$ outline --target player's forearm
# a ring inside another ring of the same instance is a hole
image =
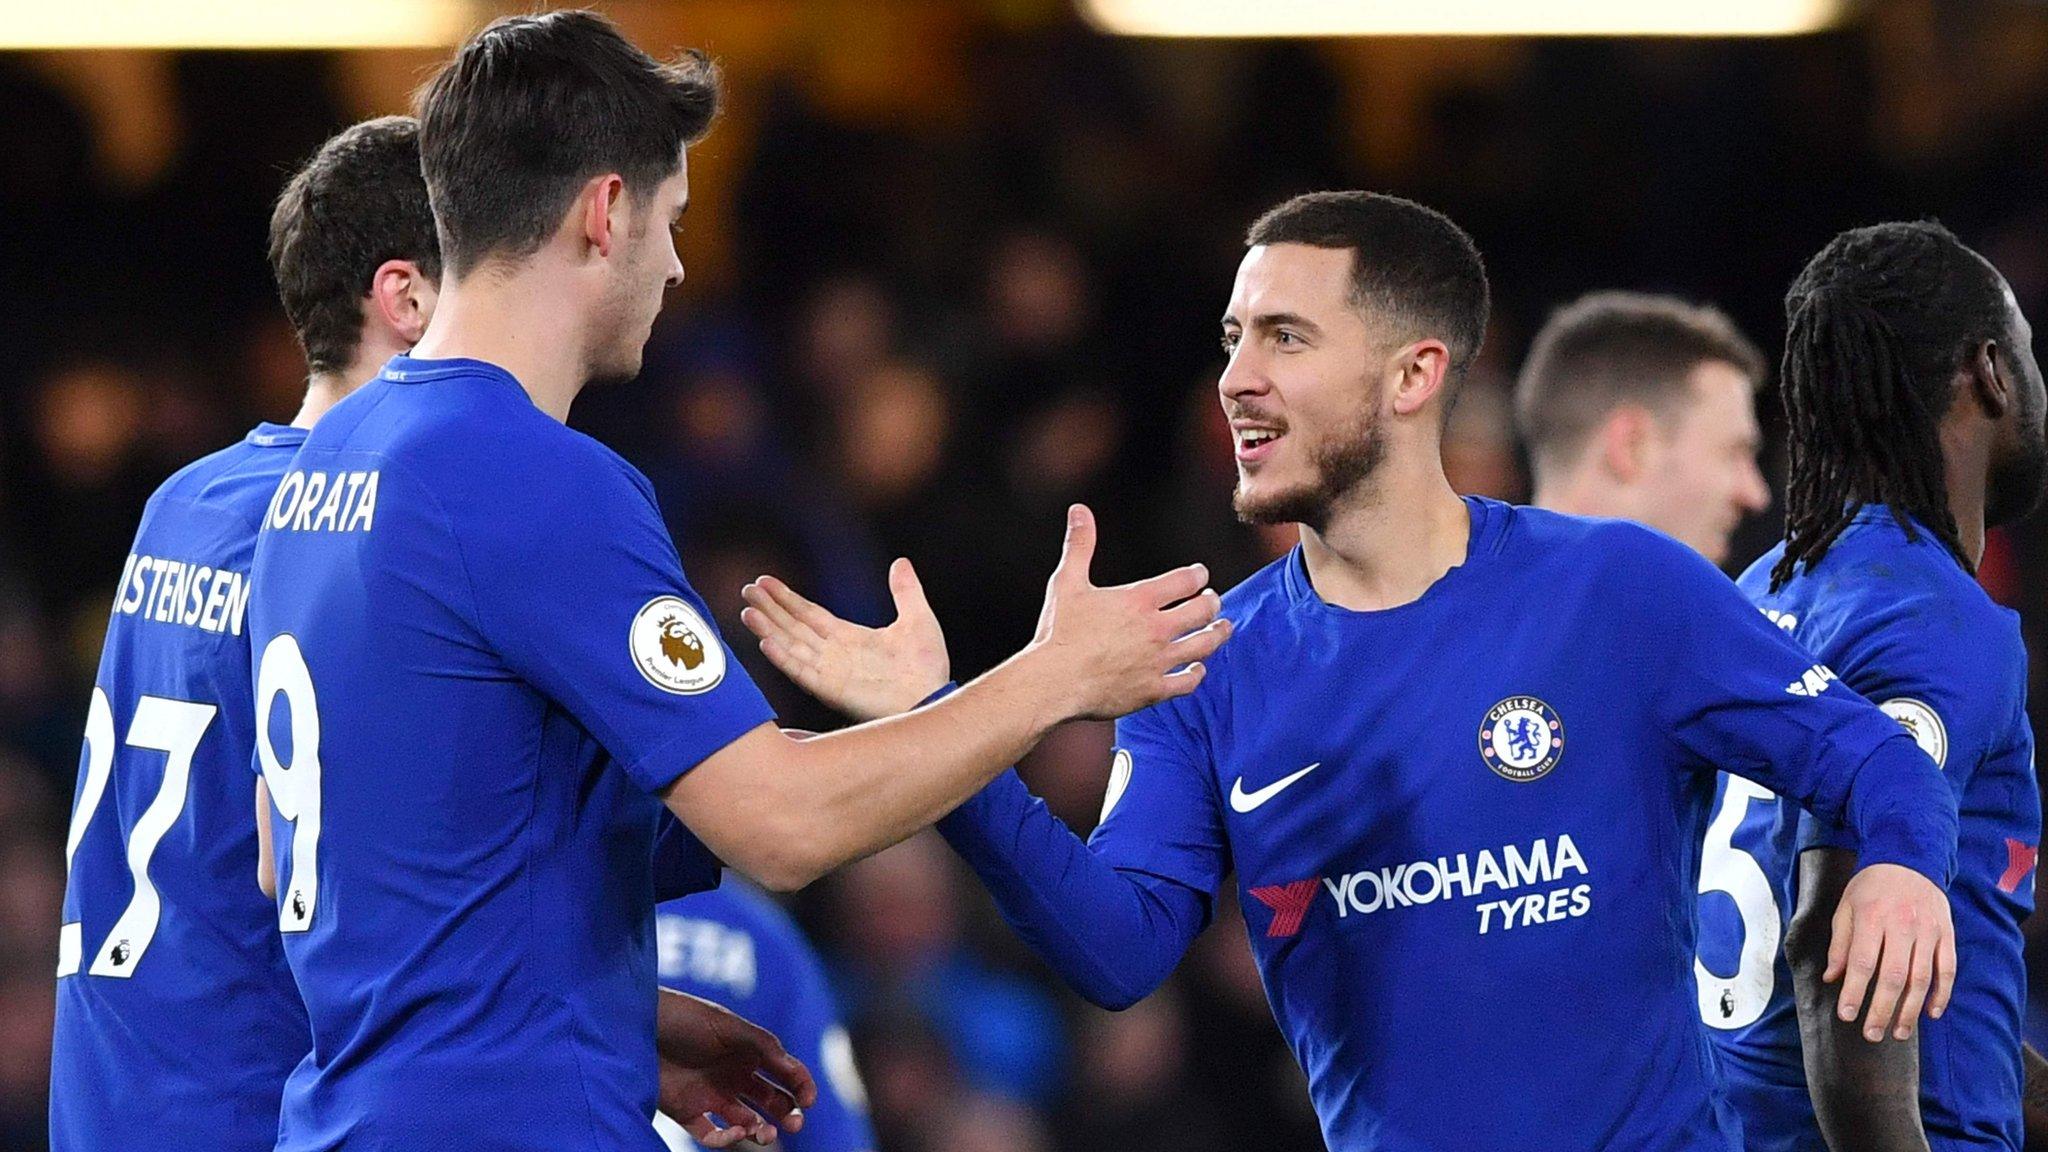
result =
[[[1865,1040],[1856,1021],[1842,1021],[1836,1012],[1836,988],[1824,982],[1834,911],[1860,864],[1855,853],[1827,848],[1806,851],[1800,855],[1800,901],[1788,927],[1784,950],[1792,973],[1806,1071],[1819,1127],[1830,1148],[1889,1152],[1927,1152],[1919,1108],[1918,1040]]]
[[[798,742],[773,731],[759,734],[774,743],[738,760],[745,778],[737,779],[714,759],[682,777],[670,790],[670,805],[724,861],[778,891],[799,888],[843,864],[881,850],[934,823],[1028,751],[1053,726],[1076,712],[1058,674],[1029,649],[944,699],[912,712]]]
[[[1900,732],[1879,744],[1858,767],[1849,782],[1846,810],[1847,824],[1856,832],[1860,864],[1892,863],[1913,869],[1945,889],[1952,878],[1959,823],[1954,790],[1912,739]]]
[[[2024,1147],[2027,1152],[2048,1152],[2048,1060],[2030,1044],[2022,1044],[2023,1075],[2022,1102],[2024,1122]]]
[[[1180,884],[1118,871],[1099,857],[1023,785],[1014,772],[1006,772],[938,824],[940,832],[979,876],[1013,930],[1080,995],[1102,1007],[1118,1011],[1144,998],[1167,977],[1208,920],[1206,897]]]

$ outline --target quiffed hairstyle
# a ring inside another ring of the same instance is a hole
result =
[[[1785,551],[1771,572],[1773,591],[1791,578],[1800,563],[1817,564],[1864,504],[1885,504],[1909,538],[1916,538],[1915,521],[1934,534],[1966,569],[1974,571],[1948,502],[1939,427],[1952,399],[1956,375],[1976,347],[1987,341],[2012,346],[2010,312],[1999,276],[1990,264],[1937,222],[1890,222],[1838,234],[1802,271],[1785,298],[1788,334],[1780,377],[1791,434]]]
[[[1350,303],[1366,308],[1417,336],[1442,339],[1450,355],[1447,396],[1475,358],[1484,335],[1490,304],[1489,289],[1482,258],[1470,237],[1444,214],[1412,201],[1380,193],[1341,191],[1308,193],[1294,197],[1262,215],[1248,230],[1246,245],[1298,244],[1353,251]]]
[[[1618,405],[1635,402],[1664,417],[1686,397],[1690,373],[1702,363],[1721,362],[1732,366],[1758,385],[1768,370],[1762,353],[1721,310],[1669,296],[1621,291],[1589,293],[1554,312],[1534,339],[1516,384],[1515,404],[1517,428],[1539,467],[1564,461],[1579,450]]]
[[[706,56],[692,50],[671,63],[659,63],[629,42],[607,18],[587,10],[569,10],[499,19],[475,35],[419,95],[423,167],[439,226],[442,251],[452,273],[461,275],[494,258],[516,260],[533,254],[554,234],[577,191],[592,177],[618,172],[631,195],[642,196],[678,170],[683,149],[707,133],[719,103],[719,74]]]
[[[441,264],[434,222],[421,172],[417,121],[407,117],[387,117],[359,123],[330,139],[287,183],[276,203],[270,223],[268,257],[285,311],[314,374],[346,370],[358,351],[364,318],[362,305],[377,268],[390,259],[411,261],[431,281],[440,278]]]

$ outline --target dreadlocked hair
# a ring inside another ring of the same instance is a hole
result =
[[[1974,572],[1949,506],[1938,426],[1949,406],[1956,372],[1979,341],[2007,341],[2007,310],[2000,282],[1990,265],[1937,222],[1889,222],[1840,234],[1803,269],[1786,295],[1787,337],[1780,377],[1791,437],[1785,551],[1771,571],[1771,590],[1782,588],[1801,564],[1816,565],[1864,505],[1883,504],[1910,539],[1918,539],[1915,521],[1934,535],[1966,569]]]

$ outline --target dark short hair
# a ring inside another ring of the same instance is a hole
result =
[[[683,148],[707,133],[719,102],[719,74],[706,56],[692,50],[671,63],[658,63],[627,40],[610,20],[586,9],[498,19],[471,38],[419,95],[423,165],[439,226],[442,251],[451,271],[461,275],[493,257],[519,259],[537,251],[556,230],[577,190],[592,177],[617,172],[632,195],[644,195],[678,169]]]
[[[359,347],[363,323],[362,303],[378,267],[391,259],[412,261],[428,279],[439,279],[441,264],[434,222],[421,172],[417,121],[395,115],[359,123],[330,138],[287,183],[273,208],[267,254],[284,308],[313,373],[341,371],[351,363]]]
[[[1760,385],[1768,368],[1762,353],[1720,309],[1670,296],[1624,291],[1599,291],[1585,295],[1555,311],[1534,338],[1516,384],[1516,426],[1537,462],[1557,460],[1578,450],[1618,405],[1634,402],[1664,416],[1686,397],[1690,374],[1703,363],[1727,363]]]
[[[1362,191],[1327,191],[1299,195],[1266,212],[1247,230],[1247,246],[1294,244],[1353,251],[1350,303],[1369,309],[1418,337],[1441,338],[1449,352],[1451,383],[1462,377],[1483,341],[1490,304],[1488,284],[1482,258],[1470,237],[1444,214],[1404,198]]]
[[[1982,342],[2015,340],[2004,280],[1987,261],[1936,221],[1883,223],[1840,233],[1812,258],[1789,289],[1785,301],[1788,328],[1780,382],[1791,436],[1785,548],[1770,577],[1773,591],[1792,578],[1800,564],[1816,565],[1865,504],[1885,505],[1910,539],[1918,536],[1913,523],[1924,525],[1968,571],[1976,571],[1949,501],[1939,427],[1953,399],[1956,374]]]

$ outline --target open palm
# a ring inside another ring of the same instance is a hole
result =
[[[742,622],[756,635],[767,658],[803,690],[830,706],[862,721],[903,713],[915,707],[949,680],[949,660],[942,631],[909,560],[897,559],[889,570],[889,583],[898,618],[885,628],[870,628],[842,620],[772,576],[762,576],[743,590]]]

